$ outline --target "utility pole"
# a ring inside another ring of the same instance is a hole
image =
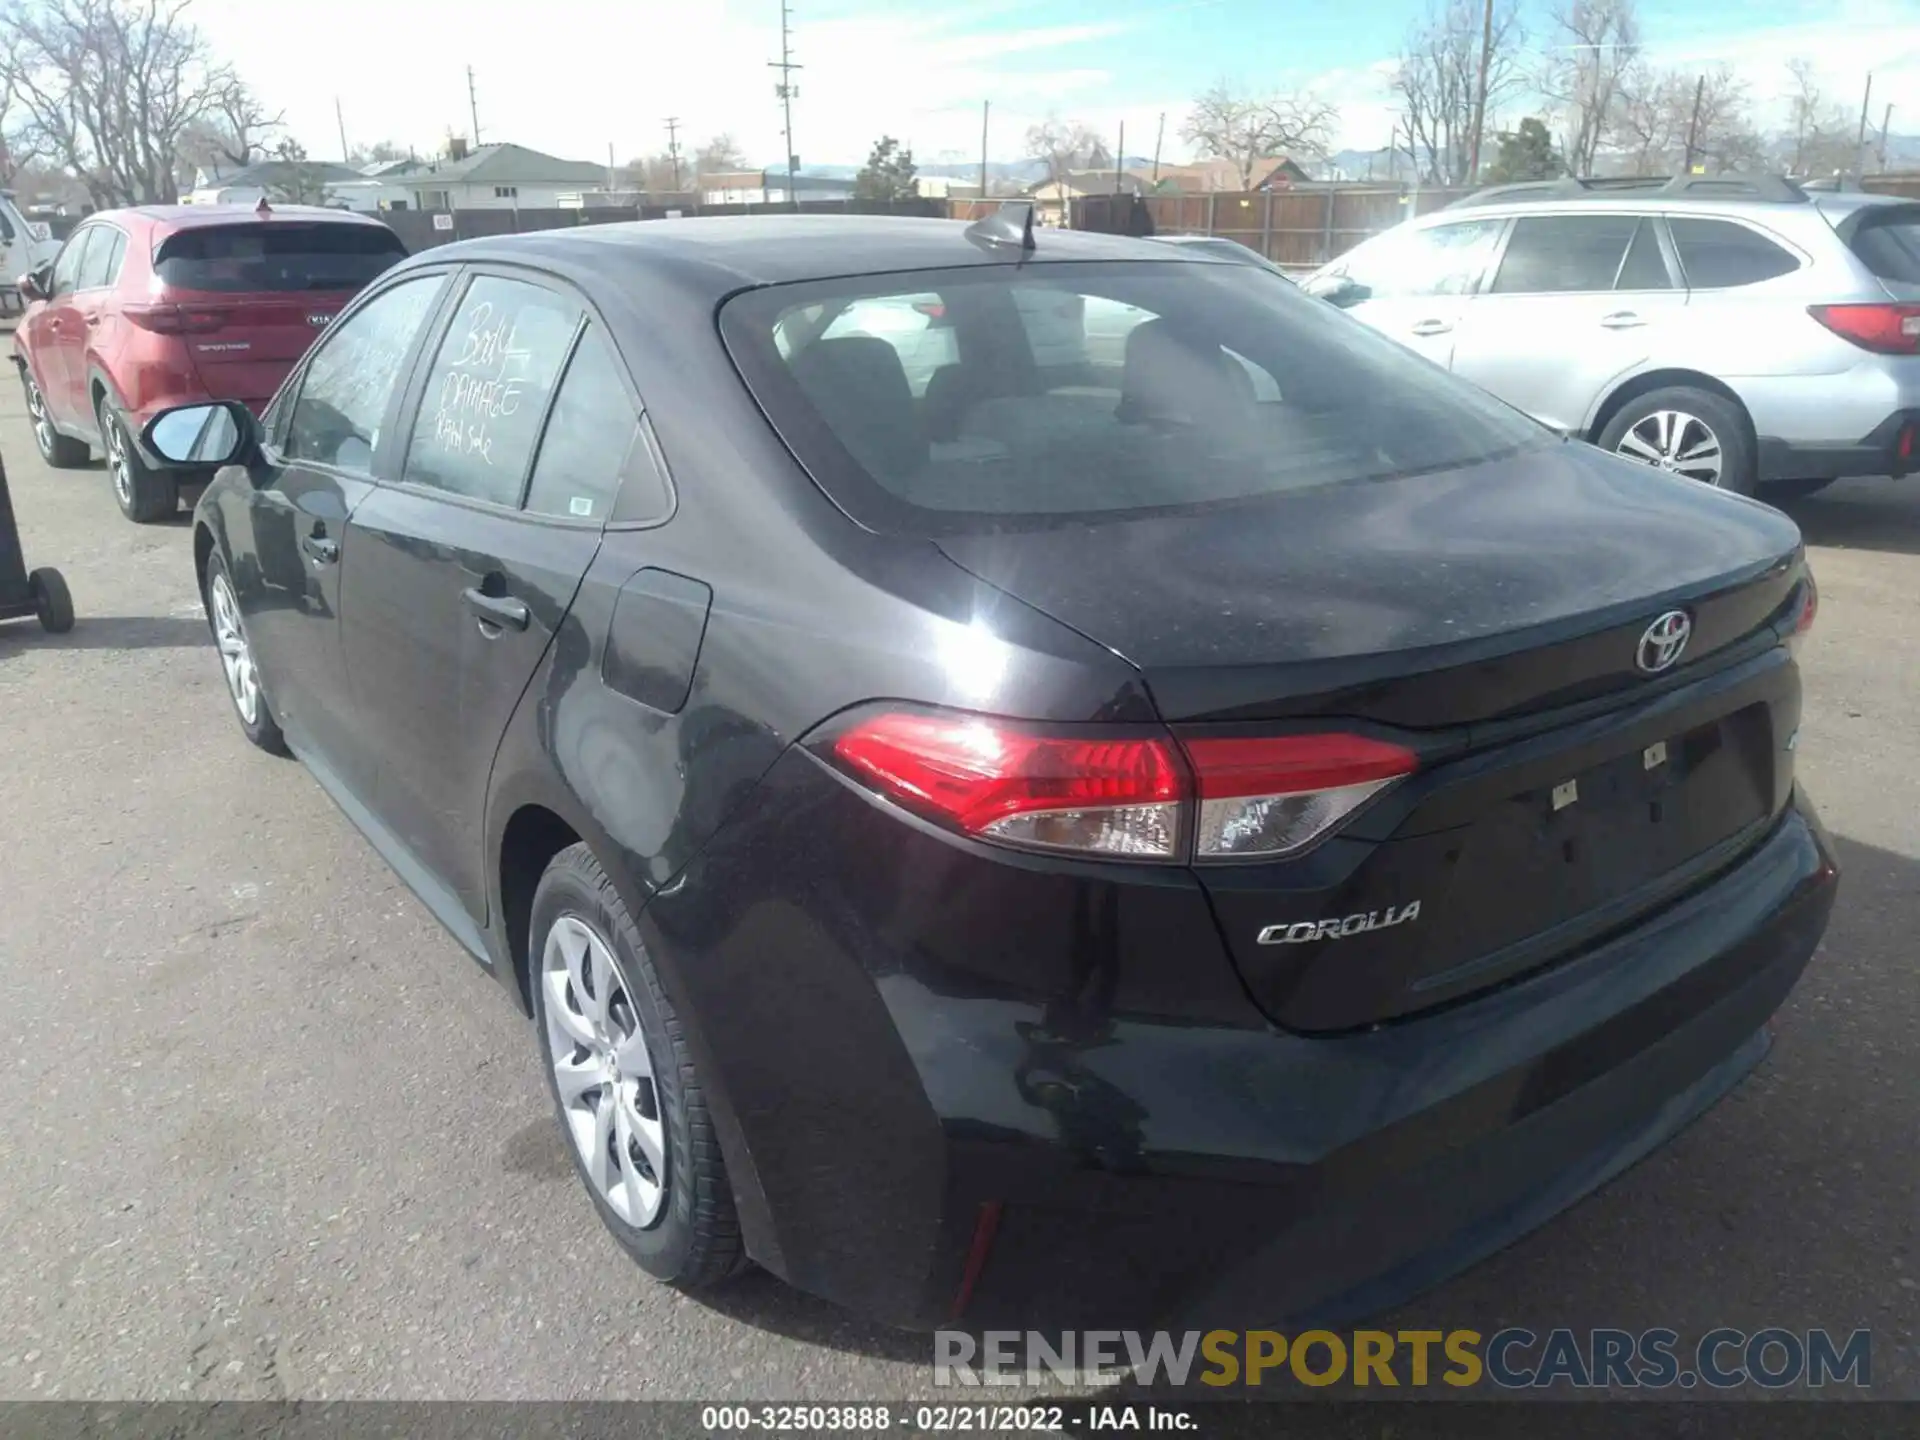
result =
[[[1473,128],[1469,172],[1466,178],[1468,184],[1476,183],[1479,172],[1487,105],[1493,20],[1493,0],[1485,0],[1483,19],[1483,39],[1478,74],[1477,98]]]
[[[1125,150],[1125,130],[1124,119],[1118,122],[1117,146],[1114,161],[1113,193],[1117,194],[1121,193]]]
[[[680,192],[680,164],[677,131],[680,122],[677,117],[667,117],[664,122],[669,136],[669,147],[668,152],[672,175],[673,189],[676,194]]]
[[[1891,117],[1894,107],[1890,101],[1885,109],[1878,153],[1878,170],[1884,173],[1888,167],[1888,153]]]
[[[789,203],[797,212],[799,204],[797,189],[798,157],[794,147],[791,112],[791,101],[798,95],[797,86],[792,83],[792,72],[802,67],[791,61],[790,30],[791,7],[782,0],[781,11],[781,60],[767,64],[781,72],[781,79],[776,85],[776,95],[782,101]]]
[[[607,189],[611,192],[617,190],[617,181],[614,142],[608,141]]]
[[[1161,112],[1158,117],[1152,174],[1153,185],[1157,190],[1164,136],[1165,112]]]
[[[340,99],[336,95],[336,117],[338,126],[342,160],[342,164],[350,164],[349,150]]]
[[[1856,145],[1855,166],[1856,182],[1865,172],[1865,145],[1869,108],[1871,99],[1873,75],[1870,71],[1867,76]]]
[[[1704,73],[1697,80],[1682,169],[1684,175],[1692,175],[1693,164],[1704,89]]]
[[[982,120],[982,132],[979,179],[980,200],[983,208],[988,195],[988,145],[990,110],[990,101],[983,101]],[[984,213],[984,207],[980,213]]]
[[[473,67],[468,65],[466,71],[468,81],[473,148],[477,150],[481,143],[481,138],[477,110],[477,94]]]

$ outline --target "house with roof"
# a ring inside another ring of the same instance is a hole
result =
[[[1312,179],[1309,173],[1298,161],[1286,156],[1256,158],[1251,167],[1251,184],[1244,180],[1239,159],[1215,157],[1184,164],[1161,164],[1155,171],[1134,172],[1157,193],[1197,193],[1263,191],[1280,189]]]
[[[353,208],[451,210],[474,209],[537,209],[580,205],[582,194],[607,188],[607,167],[595,163],[566,160],[511,143],[489,144],[470,148],[462,137],[451,139],[446,155],[369,177],[356,174],[347,182],[357,197]],[[352,183],[372,179],[373,185]]]
[[[1138,195],[1146,192],[1147,186],[1138,176],[1124,172],[1117,173],[1110,167],[1094,169],[1070,169],[1057,178],[1048,178],[1030,187],[1026,193],[1035,201],[1036,217],[1043,223],[1058,225],[1067,224],[1072,200],[1089,196],[1119,194]]]
[[[203,169],[196,173],[194,187],[182,196],[182,204],[255,204],[264,199],[274,204],[322,203],[326,187],[334,182],[359,178],[359,173],[351,167],[332,162],[303,159],[266,159],[241,168],[225,170]]]

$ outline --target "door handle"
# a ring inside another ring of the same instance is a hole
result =
[[[531,613],[529,607],[522,602],[509,596],[491,596],[476,588],[468,588],[463,593],[463,598],[469,609],[474,612],[483,626],[505,627],[524,631],[530,623]]]
[[[1647,323],[1640,315],[1630,311],[1618,311],[1603,316],[1599,322],[1602,327],[1613,329],[1626,329],[1640,327]]]
[[[316,562],[324,564],[334,563],[339,558],[339,547],[338,542],[319,533],[311,533],[301,539],[301,548]]]
[[[1411,328],[1411,333],[1418,336],[1430,336],[1449,332],[1453,327],[1451,322],[1439,319],[1427,319],[1414,324]]]

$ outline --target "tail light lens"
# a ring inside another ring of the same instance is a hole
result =
[[[1275,858],[1302,850],[1418,764],[1412,751],[1362,737],[1337,734],[1176,742],[1169,736],[1048,732],[993,717],[947,713],[881,711],[868,713],[834,735],[830,748],[834,761],[862,784],[916,814],[979,838],[1031,849],[1153,861],[1229,861]]]
[[[1809,568],[1804,573],[1797,593],[1791,626],[1787,633],[1786,640],[1789,650],[1797,650],[1800,641],[1813,627],[1817,615],[1819,600],[1817,586],[1812,573]]]
[[[1876,353],[1920,355],[1920,304],[1870,304],[1810,306],[1811,315],[1830,330],[1860,347]]]
[[[1199,800],[1194,852],[1198,861],[1284,856],[1304,848],[1391,784],[1417,769],[1417,757],[1403,747],[1349,734],[1314,734],[1281,737],[1240,739],[1189,739],[1185,746],[1194,766]]]
[[[218,311],[168,304],[129,304],[122,307],[122,313],[130,322],[153,333],[171,335],[212,332],[222,327],[223,318]]]

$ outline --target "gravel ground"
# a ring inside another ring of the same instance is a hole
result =
[[[850,1399],[928,1394],[928,1341],[872,1326],[757,1275],[698,1302],[655,1285],[620,1256],[576,1186],[540,1079],[531,1032],[495,984],[468,962],[298,767],[251,750],[236,731],[193,589],[187,523],[137,528],[117,515],[103,471],[52,472],[38,462],[16,388],[0,385],[0,435],[29,561],[64,569],[82,619],[69,637],[44,638],[31,623],[0,626],[0,1038],[0,1398]],[[1843,850],[1844,894],[1825,946],[1779,1021],[1777,1045],[1759,1073],[1679,1139],[1566,1216],[1387,1322],[1453,1327],[1873,1328],[1875,1393],[1920,1398],[1916,1324],[1920,981],[1908,935],[1920,918],[1920,558],[1920,483],[1850,482],[1799,508],[1822,586],[1822,615],[1808,646],[1801,772]]]

